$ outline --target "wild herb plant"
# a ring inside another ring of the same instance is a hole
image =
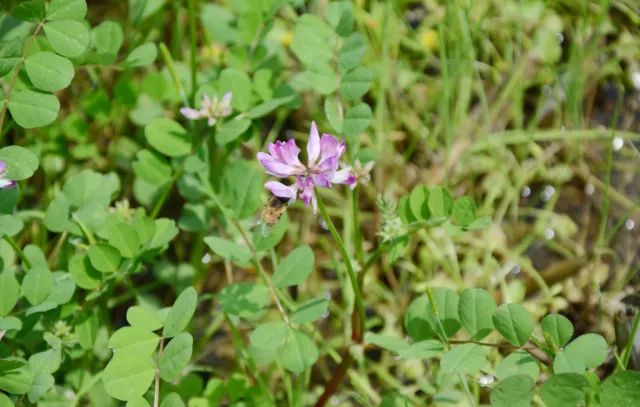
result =
[[[633,370],[640,313],[633,314],[614,344],[610,320],[597,331],[570,316],[568,303],[579,275],[554,280],[564,269],[541,273],[522,254],[541,233],[555,252],[572,257],[573,222],[552,211],[558,196],[550,184],[543,189],[542,203],[528,213],[536,223],[520,245],[505,249],[507,220],[537,175],[560,188],[576,171],[605,192],[595,253],[586,269],[598,278],[616,231],[608,222],[610,199],[625,209],[625,229],[638,206],[611,187],[613,147],[639,141],[638,132],[617,132],[619,104],[609,131],[583,129],[586,76],[579,65],[601,54],[584,39],[600,40],[611,34],[612,14],[640,22],[640,12],[627,2],[592,1],[568,5],[578,16],[565,66],[558,36],[563,22],[555,8],[542,2],[425,2],[305,2],[297,0],[249,0],[226,2],[141,0],[90,3],[84,0],[8,1],[0,18],[0,315],[0,406],[255,406],[356,405],[633,406],[640,396],[640,374]],[[545,164],[561,147],[541,148],[543,141],[605,140],[608,165],[604,183],[577,164]],[[555,67],[567,75],[559,105],[542,98],[532,114],[507,105],[527,99],[518,82],[547,83]],[[508,44],[492,38],[510,34],[493,30],[483,37],[478,12],[534,35]],[[570,129],[543,131],[539,122],[558,106]],[[633,292],[633,258],[612,288],[613,296]],[[484,91],[510,63],[514,67],[496,96]],[[511,179],[504,165],[521,160],[527,165]],[[431,154],[438,171],[427,173],[421,155]],[[596,280],[585,283],[589,296],[604,294]],[[620,46],[615,68],[631,60]],[[640,55],[640,44],[623,37],[620,41]],[[425,82],[438,90],[424,101]],[[542,68],[530,78],[526,73],[534,62]],[[501,126],[516,129],[510,133],[490,133]],[[525,272],[508,279],[511,269]],[[436,60],[437,74],[427,74]]]

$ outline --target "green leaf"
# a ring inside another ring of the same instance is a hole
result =
[[[587,392],[590,386],[587,380],[583,375],[574,373],[564,373],[551,376],[542,386],[540,390],[540,395],[547,407],[561,407],[587,405],[585,403]]]
[[[330,27],[321,19],[315,15],[305,14],[298,18],[293,33],[293,39],[291,45],[291,49],[298,58],[307,66],[313,66],[318,63],[327,63],[332,59],[333,55],[332,47],[334,35]]]
[[[97,313],[87,310],[82,313],[75,328],[75,332],[79,343],[83,349],[87,350],[92,348],[96,340],[100,321]]]
[[[62,20],[47,22],[44,26],[44,32],[54,51],[59,54],[66,57],[77,57],[81,55],[86,51],[90,41],[90,34],[85,22],[68,20]]]
[[[367,332],[364,338],[366,343],[375,345],[383,349],[388,350],[392,352],[399,353],[410,347],[410,345],[403,339],[399,337],[390,335]]]
[[[453,220],[456,225],[464,226],[468,225],[475,220],[476,216],[476,206],[475,202],[472,198],[468,197],[462,197],[453,202],[452,214]]]
[[[18,282],[11,271],[6,270],[0,274],[0,317],[7,316],[15,306],[20,296],[20,286]]]
[[[579,356],[567,354],[564,350],[561,350],[556,353],[553,363],[553,370],[555,374],[568,373],[576,373],[581,374],[586,371],[586,367],[582,358]]]
[[[149,42],[141,45],[132,50],[123,63],[126,68],[140,67],[152,64],[155,60],[157,56],[157,46],[153,43]]]
[[[567,344],[572,337],[574,332],[573,326],[570,320],[562,315],[558,314],[551,314],[544,317],[541,322],[542,333],[551,346],[552,343],[556,347],[561,347]]]
[[[347,136],[355,136],[362,132],[368,128],[373,116],[370,106],[364,103],[360,103],[348,109],[345,116],[344,127],[344,131]]]
[[[14,403],[13,402],[8,396],[3,393],[0,393],[0,407],[15,407]]]
[[[450,216],[453,204],[452,198],[449,192],[445,188],[441,187],[434,187],[429,189],[428,202],[429,209],[432,216],[437,217],[446,217]]]
[[[275,225],[270,229],[265,223],[261,223],[254,228],[253,241],[253,245],[256,252],[267,251],[276,246],[282,239],[287,231],[288,225],[288,217],[286,212]]]
[[[364,67],[358,67],[343,75],[341,79],[340,91],[345,100],[352,101],[360,99],[363,96],[369,91],[373,77],[373,73],[368,69]]]
[[[252,254],[248,249],[241,245],[216,236],[209,236],[204,238],[204,240],[207,245],[214,253],[223,258],[228,259],[241,266],[248,266],[252,258]]]
[[[344,126],[344,116],[343,107],[341,103],[337,97],[326,97],[324,104],[324,111],[327,118],[330,124],[336,133],[342,133]]]
[[[476,344],[470,343],[459,345],[455,346],[441,358],[440,366],[443,372],[449,374],[476,374],[486,363],[486,349]]]
[[[285,345],[279,349],[279,357],[284,367],[290,371],[299,374],[313,365],[317,359],[319,354],[316,346],[312,339],[303,333],[291,328],[285,341]]]
[[[0,149],[0,160],[4,161],[7,166],[4,177],[14,180],[23,180],[32,176],[39,166],[39,162],[37,156],[27,149],[19,146],[8,146]]]
[[[124,37],[122,29],[119,23],[112,21],[104,21],[93,29],[94,44],[97,52],[102,55],[108,55],[111,59],[107,61],[110,63],[114,61],[123,43]]]
[[[273,276],[273,284],[279,288],[283,288],[300,284],[305,281],[308,275],[312,272],[314,260],[314,254],[309,246],[304,245],[297,248],[287,255],[278,265]]]
[[[265,102],[252,108],[241,116],[251,119],[261,118],[274,110],[279,107],[292,101],[295,97],[295,95],[291,95],[272,99]]]
[[[164,397],[163,401],[160,405],[160,407],[184,407],[185,405],[179,394],[175,393],[170,393]],[[191,406],[191,400],[188,405]]]
[[[46,126],[51,123],[57,118],[60,107],[59,101],[54,95],[27,90],[22,90],[12,92],[8,107],[15,122],[22,127],[27,129]]]
[[[427,296],[423,295],[413,300],[405,312],[404,321],[404,326],[407,333],[414,341],[420,341],[433,338],[435,334],[434,328],[432,327],[430,318],[427,316],[431,311],[431,306]]]
[[[497,407],[529,407],[534,396],[535,384],[534,380],[530,376],[524,375],[515,375],[499,382],[497,386],[492,390],[490,395],[491,405]]]
[[[183,332],[175,336],[167,345],[162,354],[160,361],[160,375],[163,380],[171,382],[177,379],[189,362],[192,354],[193,346],[193,337],[188,333]]]
[[[28,1],[24,1],[20,3],[10,10],[10,14],[14,17],[20,20],[25,21],[37,22],[43,20],[45,13],[45,3],[41,0],[30,0]]]
[[[45,351],[33,354],[29,357],[28,364],[32,372],[41,372],[51,374],[55,373],[59,368],[62,361],[61,357],[61,353],[59,349],[50,349]]]
[[[28,270],[22,282],[22,291],[27,300],[33,305],[36,305],[44,301],[49,294],[53,286],[54,280],[53,274],[47,269],[43,267],[34,267]]]
[[[224,312],[233,315],[246,319],[252,320],[258,317],[265,306],[270,303],[270,296],[268,288],[262,285],[250,283],[238,283],[224,287],[218,296],[218,300],[221,305]]]
[[[635,407],[640,399],[640,372],[628,370],[615,373],[608,377],[602,384],[600,388],[600,406],[631,407]]]
[[[256,164],[243,160],[238,160],[226,167],[223,176],[221,192],[222,198],[225,204],[235,212],[239,219],[245,219],[256,214],[258,210],[263,203],[261,196],[263,188],[264,173]]]
[[[521,349],[517,349],[500,362],[496,368],[496,375],[499,380],[504,380],[511,376],[524,374],[530,376],[533,380],[537,380],[540,373],[540,369],[536,360],[526,351]]]
[[[426,186],[421,185],[414,188],[411,193],[409,197],[408,205],[412,215],[419,220],[428,220],[431,216],[428,204],[429,191]]]
[[[310,67],[303,73],[301,78],[310,88],[323,95],[328,95],[334,92],[338,88],[339,84],[337,75],[329,64],[325,63],[320,63]]]
[[[252,345],[258,348],[276,349],[283,345],[287,339],[289,327],[284,321],[274,321],[258,325],[250,335],[249,337],[251,345]]]
[[[28,398],[31,403],[35,403],[46,393],[52,388],[55,383],[54,377],[50,374],[41,372],[34,375],[32,384],[27,394]]]
[[[246,111],[251,105],[251,101],[252,85],[251,80],[247,73],[238,69],[232,68],[225,68],[219,75],[218,82],[221,93],[232,92],[233,97],[232,98],[231,104],[233,108],[239,111]]]
[[[315,298],[306,302],[297,308],[291,316],[291,321],[299,324],[310,323],[315,321],[323,317],[327,312],[329,301],[327,298],[320,297],[322,298]]]
[[[33,382],[33,376],[24,360],[16,358],[7,358],[5,359],[0,359],[0,390],[3,390],[7,392],[20,395],[28,392]]]
[[[218,144],[223,145],[230,143],[234,141],[246,131],[251,125],[251,120],[247,119],[233,119],[228,121],[217,127],[216,131],[216,135],[215,139]]]
[[[112,272],[117,271],[121,260],[120,252],[114,247],[104,243],[99,243],[90,247],[88,253],[89,258],[92,265],[96,270],[103,272]]]
[[[81,288],[89,290],[95,289],[99,287],[101,280],[101,276],[99,272],[95,270],[90,261],[88,256],[84,254],[75,254],[69,261],[68,266],[69,272],[74,282]]]
[[[366,51],[367,47],[362,34],[357,32],[350,35],[346,40],[340,51],[338,58],[338,65],[341,72],[345,72],[357,67],[360,63]]]
[[[113,349],[114,354],[118,357],[137,356],[151,356],[156,349],[160,339],[157,335],[147,330],[140,328],[131,326],[121,328],[114,332],[109,341],[109,348]]]
[[[5,236],[14,236],[19,233],[22,229],[24,225],[22,221],[19,217],[12,215],[0,215],[0,237]]]
[[[167,163],[165,159],[149,150],[143,149],[136,154],[137,160],[131,165],[136,175],[145,181],[155,186],[162,186],[171,181],[172,171],[171,166]]]
[[[182,291],[171,308],[164,325],[163,336],[167,338],[174,337],[185,329],[192,317],[195,311],[197,304],[197,292],[193,287],[189,287]]]
[[[87,5],[85,0],[52,0],[48,6],[46,16],[48,20],[60,20],[67,19],[80,20],[84,18],[87,12]]]
[[[0,78],[6,75],[13,70],[16,65],[20,60],[23,51],[22,46],[22,39],[19,37],[15,37],[9,40],[0,42]]]
[[[140,397],[145,394],[155,376],[155,367],[150,359],[126,354],[120,357],[116,356],[112,359],[106,367],[102,378],[105,390],[111,396],[119,400],[126,401],[135,398]]]
[[[441,355],[444,351],[444,345],[438,340],[432,339],[413,343],[409,347],[398,352],[398,357],[405,359],[430,359]]]
[[[108,243],[119,251],[123,258],[132,258],[137,255],[140,244],[138,236],[134,228],[129,224],[122,222],[119,222],[107,225]],[[105,266],[109,263],[101,263],[101,266]],[[97,260],[97,255],[95,252],[94,254]],[[110,255],[112,261],[114,258]],[[92,264],[95,266],[92,260]]]
[[[145,128],[145,135],[148,142],[152,146],[158,151],[163,154],[170,157],[180,157],[189,154],[191,150],[191,140],[186,130],[178,123],[172,120],[165,118],[154,118]]]
[[[161,248],[166,246],[178,233],[178,229],[175,224],[173,220],[165,218],[155,219],[155,232],[153,238],[149,244],[148,249],[156,248]]]
[[[595,368],[602,364],[606,359],[608,347],[606,340],[600,335],[592,333],[587,333],[576,338],[566,346],[565,351],[568,358],[575,359],[581,359],[586,368]]]
[[[533,332],[534,320],[522,305],[518,304],[502,304],[494,313],[492,318],[495,327],[502,336],[515,346],[522,346],[527,343]]]
[[[462,292],[458,306],[458,311],[461,323],[473,340],[481,340],[492,332],[494,328],[492,320],[492,315],[497,307],[493,298],[486,290],[475,288],[468,288]]]
[[[149,331],[155,331],[163,327],[163,323],[154,311],[150,309],[143,306],[131,306],[127,311],[126,317],[129,324],[134,327]]]
[[[6,317],[4,318],[0,318],[0,330],[5,331],[9,331],[13,330],[20,331],[22,328],[22,321],[19,319],[15,317]]]

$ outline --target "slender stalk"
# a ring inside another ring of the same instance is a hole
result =
[[[30,262],[22,250],[12,237],[8,236],[9,235],[4,235],[3,238],[12,248],[14,251],[20,258],[23,264],[25,265],[27,269],[31,269],[31,264]]]
[[[352,191],[351,195],[352,207],[353,230],[354,236],[354,240],[355,252],[356,258],[361,268],[363,267],[365,263],[363,245],[362,231],[360,225],[359,191],[359,187],[356,186]],[[359,280],[359,283],[362,284],[362,281]]]
[[[323,392],[320,397],[315,404],[315,407],[321,407],[325,406],[331,396],[336,392],[338,387],[341,383],[344,378],[349,367],[353,361],[353,357],[347,348],[343,353],[342,357],[342,361],[335,371],[330,381],[326,384]]]
[[[159,351],[157,355],[157,363],[155,375],[154,396],[154,400],[153,407],[159,407],[160,385],[160,360],[162,356],[164,345],[164,337],[160,342],[160,346]]]
[[[636,335],[637,335],[640,323],[640,312],[637,312],[634,318],[627,342],[624,349],[621,360],[622,365],[621,367],[623,370],[627,368],[631,354],[632,353]]]
[[[196,0],[187,0],[188,12],[189,31],[190,39],[190,62],[191,84],[190,102],[193,104],[197,87],[197,67],[196,56],[197,52],[196,45]]]
[[[365,317],[363,301],[357,278],[350,259],[343,241],[336,229],[329,216],[325,206],[320,196],[316,193],[317,197],[318,207],[323,218],[328,227],[331,234],[339,250],[344,261],[354,294],[355,308],[352,318],[353,325],[352,332],[352,340],[358,343],[362,343],[362,337],[365,326]]]

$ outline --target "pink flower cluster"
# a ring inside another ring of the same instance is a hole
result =
[[[277,141],[268,146],[269,154],[261,152],[257,154],[257,158],[268,174],[282,179],[295,176],[295,183],[289,186],[277,181],[269,181],[265,185],[275,196],[293,201],[299,196],[307,206],[311,204],[315,213],[317,209],[317,201],[315,191],[315,187],[331,188],[333,184],[345,184],[355,186],[356,178],[350,166],[340,167],[340,157],[345,152],[346,144],[329,134],[324,134],[320,137],[316,124],[312,122],[307,148],[307,165],[303,164],[298,157],[301,150],[297,146],[295,140],[291,139],[285,142]]]

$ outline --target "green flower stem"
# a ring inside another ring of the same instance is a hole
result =
[[[361,268],[364,266],[365,262],[364,256],[363,245],[362,231],[360,225],[359,191],[359,188],[356,186],[351,192],[352,212],[354,240],[355,252],[356,258]],[[359,280],[359,283],[362,284],[362,281]]]
[[[240,234],[253,255],[253,262],[259,275],[265,282],[269,290],[279,312],[287,324],[289,324],[289,318],[287,313],[281,302],[277,291],[273,284],[269,275],[264,269],[250,240],[247,233],[239,222],[222,203],[211,187],[203,190],[213,201],[227,220],[233,224]]]
[[[343,241],[331,220],[328,214],[325,205],[316,190],[318,207],[323,218],[328,227],[331,234],[340,252],[347,269],[348,274],[354,294],[355,308],[352,318],[353,327],[352,328],[352,338],[356,343],[361,343],[365,325],[365,317],[363,301],[358,281],[349,256]]]
[[[5,234],[2,238],[11,246],[14,251],[20,258],[22,262],[26,267],[28,269],[32,268],[31,267],[31,263],[30,262],[22,250],[12,237],[9,236]]]
[[[193,104],[197,88],[197,65],[196,56],[197,52],[196,45],[196,0],[187,0],[188,10],[188,15],[190,47],[190,62],[191,84],[191,89],[190,100]]]

